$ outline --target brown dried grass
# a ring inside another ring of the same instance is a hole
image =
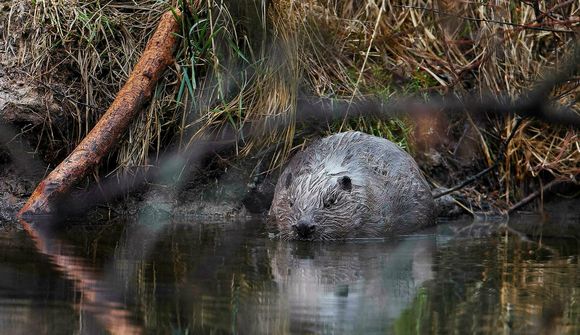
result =
[[[267,8],[263,0],[140,2],[111,1],[106,4],[96,1],[63,1],[16,2],[31,9],[23,14],[29,20],[25,29],[30,34],[19,49],[20,61],[31,75],[47,83],[64,78],[53,74],[66,69],[71,88],[64,94],[82,102],[69,112],[76,125],[70,142],[79,141],[106,108],[128,75],[158,17],[169,5],[187,7],[182,24],[183,44],[177,54],[176,65],[158,87],[151,104],[132,126],[115,159],[118,167],[145,165],[169,143],[177,139],[181,147],[188,145],[203,133],[227,124],[239,129],[261,122],[285,120],[290,126],[249,138],[237,152],[247,156],[274,144],[279,146],[272,166],[282,165],[291,149],[304,144],[294,121],[299,90],[322,97],[348,99],[371,95],[387,99],[396,94],[440,92],[459,96],[488,93],[518,97],[551,70],[557,69],[576,39],[580,22],[580,5],[574,1],[540,2],[540,14],[524,2],[493,1],[481,2],[438,0],[385,1],[381,0],[273,0]],[[578,175],[579,148],[577,131],[526,120],[509,145],[505,161],[500,167],[504,201],[510,203],[516,185],[545,171],[561,179]],[[413,134],[409,121],[382,122],[378,120],[360,119],[329,126],[327,133],[353,128],[388,137],[408,147]],[[514,124],[514,119],[493,118],[477,138],[480,148],[473,153],[491,162],[499,145],[497,134],[506,139]],[[579,83],[576,78],[554,92],[553,103],[578,106]]]
[[[387,92],[387,98],[394,90],[390,87],[397,76],[403,92],[426,92],[435,91],[463,96],[467,93],[506,95],[517,99],[547,74],[558,69],[566,55],[573,48],[580,25],[580,4],[572,1],[540,2],[540,13],[536,13],[533,7],[523,2],[504,2],[430,1],[422,0],[404,1],[371,1],[310,0],[301,2],[278,0],[276,14],[282,16],[280,29],[295,31],[302,37],[298,57],[311,90],[322,96],[350,96]],[[577,131],[563,127],[554,127],[538,121],[525,121],[509,145],[505,160],[500,166],[500,180],[503,186],[502,200],[509,204],[522,181],[537,177],[545,171],[557,178],[574,179],[580,172],[580,154]],[[551,98],[553,105],[567,105],[579,109],[578,98],[580,91],[578,78],[570,78],[569,83],[555,90]],[[499,142],[492,129],[481,129],[479,156],[484,155],[489,163],[494,159],[493,148],[498,149]],[[515,120],[497,117],[491,120],[491,126],[504,140],[511,132]]]
[[[9,41],[6,45],[18,45],[17,49],[4,51],[14,53],[15,65],[26,73],[27,79],[42,84],[63,106],[63,115],[45,115],[47,129],[55,119],[67,118],[67,128],[45,133],[41,141],[66,143],[69,151],[84,137],[108,107],[127,78],[147,42],[150,32],[156,27],[159,16],[169,8],[169,4],[157,1],[142,1],[138,2],[114,1],[109,2],[91,1],[61,0],[57,1],[13,1],[4,38]],[[157,94],[150,109],[133,124],[130,134],[122,144],[118,154],[110,158],[118,160],[114,165],[125,166],[145,163],[152,149],[159,148],[162,115],[173,109],[174,99]],[[165,92],[164,86],[171,84],[172,77],[168,76],[158,88],[158,92]]]

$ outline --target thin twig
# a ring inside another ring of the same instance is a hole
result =
[[[512,206],[508,209],[508,213],[511,213],[529,203],[536,198],[553,187],[563,183],[574,182],[570,180],[555,179],[546,184],[540,189],[530,194]]]
[[[471,17],[462,16],[432,8],[418,6],[402,5],[392,5],[395,7],[413,9],[428,11],[438,14],[452,17],[470,21],[479,22],[492,23],[511,26],[527,29],[533,30],[544,31],[557,32],[574,34],[575,32],[571,30],[565,30],[542,27],[535,26],[535,24],[524,25],[511,22],[486,19],[482,19]],[[576,23],[580,21],[575,21],[564,22],[567,23]]]

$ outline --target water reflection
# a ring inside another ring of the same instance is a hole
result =
[[[275,321],[285,325],[281,327],[268,323],[252,323],[263,328],[258,329],[260,333],[301,332],[318,332],[322,329],[331,332],[351,333],[384,332],[391,329],[392,321],[398,318],[407,305],[412,302],[418,290],[424,282],[433,278],[432,265],[432,256],[435,246],[434,236],[425,235],[398,241],[358,243],[354,242],[324,245],[320,244],[287,244],[279,243],[271,249],[271,259],[273,279],[277,288],[268,304],[281,311],[288,311],[285,322]]]
[[[91,333],[97,328],[90,318],[94,318],[100,326],[112,334],[141,334],[143,329],[132,320],[131,312],[127,311],[119,294],[118,282],[103,279],[98,270],[89,263],[82,257],[75,255],[75,248],[70,244],[54,236],[54,230],[52,222],[39,222],[31,223],[21,220],[20,223],[32,240],[38,252],[46,256],[55,271],[60,272],[64,278],[73,284],[72,289],[80,295],[73,305],[77,310],[83,320],[83,316],[89,316],[87,325],[88,329],[84,329],[85,324],[81,321],[78,330],[83,333]]]
[[[487,334],[577,334],[580,330],[580,307],[578,303],[580,296],[580,269],[578,258],[580,251],[578,241],[574,239],[545,239],[531,240],[502,229],[502,234],[480,239],[452,239],[444,246],[439,246],[435,256],[435,278],[424,285],[424,295],[417,298],[398,321],[396,325],[397,333],[405,334],[416,333],[417,329],[430,333],[453,333],[459,330]]]
[[[338,243],[292,243],[268,240],[262,222],[161,222],[142,224],[77,225],[56,232],[28,226],[28,233],[14,229],[0,230],[0,241],[3,251],[0,261],[0,327],[7,333],[169,333],[182,334],[215,333],[259,334],[270,333],[387,333],[408,334],[441,333],[524,334],[574,334],[580,332],[580,271],[578,262],[579,248],[577,240],[534,238],[526,239],[501,229],[484,236],[456,236],[469,222],[446,223],[433,230],[391,241],[353,241]]]

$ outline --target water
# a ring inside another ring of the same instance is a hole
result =
[[[432,229],[394,240],[361,240],[331,243],[293,243],[269,240],[261,222],[172,222],[164,224],[162,219],[139,223],[117,222],[96,225],[78,223],[71,227],[54,231],[41,224],[28,231],[15,227],[7,227],[0,231],[0,332],[7,334],[97,334],[105,333],[186,334],[308,334],[312,333],[331,334],[431,334],[580,334],[580,247],[577,239],[527,238],[508,230],[492,228],[487,224],[472,226],[469,220],[443,223]]]

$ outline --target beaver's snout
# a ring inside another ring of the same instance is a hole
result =
[[[292,227],[296,232],[299,236],[301,238],[307,238],[312,236],[316,229],[316,225],[311,222],[308,220],[301,219],[297,223],[292,225]]]

